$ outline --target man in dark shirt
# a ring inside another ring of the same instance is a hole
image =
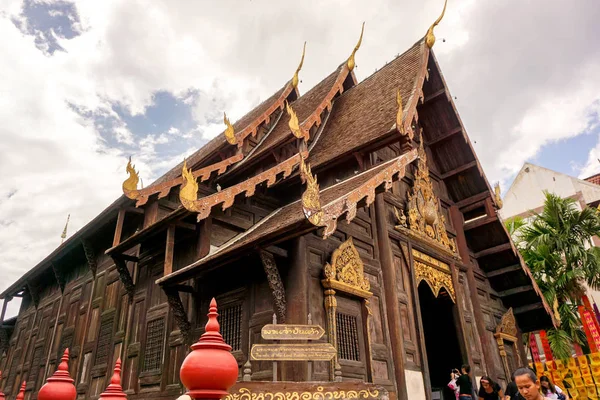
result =
[[[518,390],[518,388],[515,382],[515,380],[514,371],[511,377],[511,382],[507,385],[505,393],[505,400],[525,400],[520,394]]]
[[[472,382],[470,375],[470,365],[464,364],[461,369],[462,375],[457,378],[456,382],[459,387],[459,400],[472,400],[472,395],[473,391]]]

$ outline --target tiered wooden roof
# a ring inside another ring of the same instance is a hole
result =
[[[280,206],[259,222],[203,258],[158,280],[160,285],[172,285],[193,276],[200,269],[216,267],[244,254],[249,249],[271,244],[323,226],[325,236],[331,233],[338,218],[352,219],[357,207],[370,203],[377,192],[389,189],[392,181],[400,179],[406,174],[406,166],[417,157],[413,138],[424,141],[428,152],[431,176],[445,184],[449,196],[439,201],[457,207],[465,217],[453,217],[454,227],[464,227],[468,249],[461,249],[461,257],[475,260],[507,308],[511,306],[524,331],[552,324],[552,314],[511,241],[496,211],[497,204],[454,105],[431,48],[435,39],[431,28],[427,36],[375,73],[358,84],[353,74],[354,56],[360,45],[360,40],[350,57],[304,96],[299,96],[296,86],[297,74],[279,90],[227,129],[228,140],[225,134],[218,136],[186,160],[174,168],[147,188],[138,191],[132,167],[130,181],[124,185],[125,194],[142,206],[152,196],[165,197],[173,190],[178,190],[182,205],[165,217],[107,250],[108,255],[121,254],[174,222],[196,213],[199,220],[209,216],[214,206],[229,207],[242,197],[254,196],[258,187],[297,187],[296,191],[280,198]],[[353,159],[364,161],[372,152],[394,144],[403,155],[355,173],[339,170],[340,180],[328,179],[320,189],[315,178],[309,182],[315,190],[311,193],[313,205],[322,212],[307,222],[307,205],[304,197],[298,200],[301,184],[308,177],[298,168],[308,163],[316,174],[335,175],[335,167]],[[0,298],[23,288],[21,280],[3,293]]]

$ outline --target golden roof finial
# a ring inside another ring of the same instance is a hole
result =
[[[193,175],[191,169],[187,169],[187,161],[188,160],[184,159],[184,163],[182,168],[182,172],[183,184],[180,190],[179,196],[182,203],[186,209],[189,209],[191,203],[197,200],[198,184],[196,179]]]
[[[131,164],[131,157],[129,157],[128,163],[126,167],[126,171],[130,176],[123,182],[122,187],[125,194],[130,198],[132,198],[127,192],[136,191],[137,189],[137,185],[139,181],[139,177],[138,172],[135,170],[135,166]]]
[[[499,182],[497,182],[494,187],[495,196],[495,200],[499,210],[500,209],[501,209],[503,205],[503,202],[501,196],[501,191]]]
[[[300,176],[303,183],[306,183],[306,189],[302,195],[302,205],[305,216],[314,226],[319,226],[322,220],[323,212],[320,202],[320,193],[316,175],[313,175],[311,171],[310,165],[305,163],[303,158],[301,158],[300,169]]]
[[[224,122],[227,127],[224,133],[224,134],[226,138],[227,142],[233,145],[237,144],[237,139],[235,135],[234,128],[227,117],[225,111],[224,113]]]
[[[292,80],[292,84],[295,89],[298,86],[299,80],[298,74],[301,69],[302,68],[305,55],[306,44],[306,40],[304,43],[304,45],[301,60],[296,70]]]
[[[290,118],[288,125],[294,136],[298,138],[303,138],[304,136],[299,126],[299,123],[298,118],[295,112],[286,100],[285,105],[286,103],[286,110]]]
[[[355,55],[358,50],[359,49],[362,42],[363,35],[364,31],[364,27],[365,23],[363,22],[361,30],[361,33],[358,42],[347,61],[347,66],[350,71],[354,70],[355,64]]]
[[[70,218],[70,214],[68,214],[67,220],[65,226],[61,235],[61,244],[63,243],[67,236],[67,231],[68,225]]]
[[[447,0],[445,0],[444,6],[441,14],[438,18],[430,27],[427,32],[426,37],[426,43],[429,48],[432,48],[434,44],[436,39],[434,34],[434,30],[435,26],[437,26],[442,19],[445,13],[447,2]]]
[[[397,91],[397,97],[396,97],[398,109],[396,119],[396,127],[399,133],[404,134],[403,117],[403,109],[402,98],[401,93],[399,88]]]

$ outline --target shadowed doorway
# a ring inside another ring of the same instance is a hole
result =
[[[434,395],[433,399],[440,398],[446,400],[455,399],[454,393],[446,386],[450,380],[450,373],[453,368],[461,369],[462,359],[452,310],[455,305],[443,287],[436,298],[426,281],[422,281],[419,285],[418,289],[421,313],[431,387]]]

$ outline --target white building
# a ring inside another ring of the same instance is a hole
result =
[[[503,206],[499,213],[504,220],[516,216],[526,218],[543,210],[545,197],[543,192],[547,191],[562,197],[572,197],[580,210],[587,206],[597,207],[600,202],[600,185],[591,182],[600,182],[600,175],[595,175],[584,180],[528,163],[525,163],[503,198]],[[588,294],[591,294],[595,302],[600,305],[600,292],[589,290]],[[593,244],[600,247],[600,238],[594,236]]]

